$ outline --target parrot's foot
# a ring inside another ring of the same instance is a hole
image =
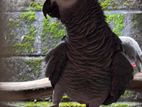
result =
[[[50,106],[47,107],[59,107],[59,105],[54,104]]]

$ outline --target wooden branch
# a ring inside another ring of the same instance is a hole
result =
[[[46,98],[51,95],[53,90],[51,86],[50,82],[48,78],[44,78],[44,79],[37,80],[24,82],[1,82],[0,85],[0,97],[1,95],[0,100],[3,101],[19,101],[35,99],[39,99]]]
[[[142,73],[138,73],[134,75],[134,79],[131,81],[130,82],[129,87],[128,85],[128,90],[139,92],[142,92]]]
[[[52,90],[51,84],[48,78],[44,78],[44,79],[37,80],[24,82],[1,82],[0,85],[0,96],[4,96],[1,98],[0,99],[2,101],[18,101],[39,99],[45,98],[52,95],[53,88]],[[137,73],[134,77],[134,78],[130,83],[128,87],[128,90],[139,92],[142,92],[142,73]]]

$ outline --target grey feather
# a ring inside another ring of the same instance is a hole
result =
[[[136,70],[139,72],[142,72],[142,51],[139,45],[136,40],[135,40],[131,37],[121,36],[120,38],[122,42],[123,51],[125,54],[127,58],[130,62],[130,63],[134,64],[135,62],[136,66]]]
[[[46,56],[45,60],[47,64],[46,71],[46,77],[49,77],[49,80],[51,80],[51,83],[53,87],[54,88],[56,84],[59,80],[61,76],[61,75],[63,72],[63,70],[66,64],[67,59],[66,52],[67,51],[65,41],[62,40],[56,47],[48,52]]]
[[[126,60],[125,55],[124,57],[123,53],[119,53],[121,52],[117,53],[114,56],[112,64],[112,87],[111,91],[112,90],[109,96],[104,103],[105,104],[110,104],[117,101],[122,94],[124,94],[126,88],[129,82],[129,81],[133,79],[133,74],[132,76],[133,70],[133,69],[130,64],[128,60]]]

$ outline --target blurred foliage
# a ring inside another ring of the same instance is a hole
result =
[[[32,70],[32,73],[34,73],[34,76],[37,77],[41,74],[40,73],[39,71],[41,71],[41,67],[42,59],[35,59],[33,60],[29,60],[24,62],[29,66],[29,68],[33,69]]]
[[[108,14],[107,16],[106,14],[106,19],[107,21],[110,25],[114,33],[116,33],[116,35],[121,36],[122,36],[122,32],[124,28],[124,17],[125,19],[124,15],[120,14]]]
[[[26,103],[22,102],[24,103],[19,103],[15,104],[19,107],[20,106],[24,107],[22,106],[27,107],[46,107],[52,105],[51,102],[26,102],[28,103],[24,102]],[[128,103],[122,102],[124,103],[119,102],[118,103],[114,103],[110,105],[106,106],[102,105],[101,107],[137,107],[132,105],[136,105],[137,104]],[[60,107],[86,107],[86,105],[85,104],[81,104],[74,102],[61,102]],[[141,106],[136,106],[139,107]]]
[[[36,32],[37,32],[35,27],[34,24],[35,19],[36,21],[36,16],[35,12],[31,11],[27,11],[29,12],[21,12],[17,19],[15,20],[14,18],[10,18],[9,21],[10,35],[7,36],[12,37],[14,37],[14,39],[9,39],[12,40],[16,40],[13,43],[13,47],[15,50],[15,54],[31,53],[35,52],[34,51],[34,45]],[[15,37],[21,35],[22,33],[22,37]],[[27,29],[26,32],[23,30]],[[13,36],[10,36],[11,35]],[[15,39],[16,38],[18,39]]]
[[[30,23],[29,24],[35,21],[35,19],[36,15],[34,11],[29,11],[27,12],[22,12],[20,15],[21,22],[22,21],[26,21],[26,23]]]
[[[61,24],[62,23],[57,20],[52,20],[52,18],[48,16],[46,20],[46,18],[43,19],[43,26],[42,37],[46,36],[47,34],[47,33],[51,35],[56,38],[63,37],[65,34],[65,27]]]
[[[42,48],[43,55],[44,54],[46,54],[49,49],[55,47],[53,46],[57,46],[56,45],[66,33],[65,28],[59,21],[48,16],[47,15],[47,20],[45,17],[42,22],[43,27],[41,36],[43,45]]]
[[[13,45],[13,46],[16,50],[16,53],[21,53],[19,54],[26,53],[33,53],[34,51],[34,44],[35,38],[36,30],[34,26],[31,26],[31,28],[29,28],[29,32],[26,33],[28,34],[23,35],[23,38],[21,42],[18,42]]]
[[[100,3],[103,9],[109,9],[109,8],[113,9],[117,9],[117,5],[116,1],[112,0],[100,0]]]
[[[109,7],[110,5],[111,7],[112,0],[100,0],[101,2],[101,6],[105,9]]]
[[[43,4],[36,2],[31,2],[30,7],[29,5],[29,9],[32,9],[37,11],[41,11],[42,10],[42,6]]]

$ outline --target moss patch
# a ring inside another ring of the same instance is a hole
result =
[[[113,9],[117,9],[118,5],[117,5],[116,1],[112,0],[100,0],[100,3],[103,9],[109,9],[109,8]]]
[[[30,69],[31,67],[32,73],[34,73],[34,76],[37,77],[40,75],[41,67],[41,65],[42,59],[32,59],[34,60],[29,60],[24,62],[29,66]]]
[[[113,1],[109,0],[100,0],[101,2],[101,6],[105,9],[107,9],[110,5],[111,7],[111,2]]]
[[[108,23],[112,26],[112,30],[113,30],[115,34],[116,32],[116,35],[121,36],[122,34],[122,32],[124,28],[124,15],[120,14],[108,14],[110,15],[106,15],[106,19]]]
[[[29,32],[28,30],[27,34],[23,35],[23,37],[22,41],[14,44],[13,46],[16,50],[16,53],[20,54],[25,53],[33,53],[34,51],[34,46],[35,38],[36,30],[34,26],[33,25],[29,28]]]
[[[48,16],[47,19],[44,18],[42,23],[43,27],[41,36],[43,45],[42,51],[44,54],[47,53],[48,50],[56,45],[66,33],[65,28],[59,21],[55,20],[54,20]]]
[[[18,103],[17,106],[20,107],[18,106],[31,107],[46,107],[52,105],[51,102],[28,102],[26,103]],[[62,102],[60,105],[60,107],[86,107],[86,105],[85,104],[81,104],[74,102]],[[117,102],[119,103],[115,103],[111,105],[105,106],[100,106],[103,107],[137,107],[137,104],[127,103],[121,103]],[[139,105],[138,107],[140,107]]]
[[[26,12],[22,12],[20,15],[20,19],[27,22],[27,23],[31,23],[35,21],[36,14],[34,13],[36,12],[30,11]]]
[[[37,11],[41,11],[42,10],[42,6],[43,4],[36,2],[31,2],[30,6],[28,7],[30,8]]]
[[[35,27],[34,24],[35,19],[36,21],[36,16],[35,12],[29,11],[28,12],[24,12],[20,13],[20,14],[16,20],[12,19],[9,22],[9,24],[11,29],[11,33],[13,32],[14,37],[15,35],[15,39],[17,34],[18,36],[20,35],[22,36],[17,42],[16,40],[14,44],[13,45],[14,50],[15,48],[15,53],[18,54],[29,53],[33,53],[34,51],[34,45],[36,32],[37,32]],[[16,26],[13,25],[16,23]],[[18,32],[19,34],[16,33]]]
[[[44,37],[48,34],[47,33],[51,35],[56,38],[60,38],[64,36],[65,34],[65,28],[59,21],[55,20],[54,21],[49,17],[48,16],[46,20],[44,17],[43,24],[43,28],[42,37]]]

